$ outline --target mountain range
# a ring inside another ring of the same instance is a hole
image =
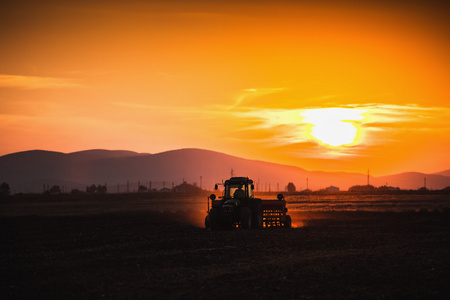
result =
[[[50,186],[59,185],[67,192],[76,189],[84,190],[91,184],[106,184],[109,192],[121,192],[137,190],[139,184],[152,189],[170,188],[184,182],[195,184],[207,190],[213,190],[214,184],[233,176],[248,176],[254,180],[257,191],[283,191],[289,182],[293,182],[299,191],[307,188],[315,190],[332,185],[346,191],[350,186],[367,184],[367,175],[358,173],[310,171],[297,167],[241,158],[213,151],[198,149],[181,149],[154,154],[140,153],[129,151],[89,150],[65,154],[58,152],[34,150],[9,154],[0,157],[0,182],[8,182],[13,193],[26,192],[41,192]],[[442,172],[431,174],[412,172],[380,177],[370,177],[370,184],[377,186],[386,185],[408,189],[416,189],[424,186],[426,177],[426,187],[432,189],[442,189],[450,185],[450,169]]]

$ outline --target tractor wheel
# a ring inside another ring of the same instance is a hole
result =
[[[211,230],[216,230],[220,229],[219,214],[218,208],[214,207],[212,208],[211,208],[208,217],[207,215],[207,219],[209,216],[209,225]],[[206,223],[206,220],[205,221]]]
[[[290,216],[291,215],[286,215],[286,217],[284,223],[284,227],[289,228],[293,227],[292,226],[292,220]]]
[[[248,207],[243,207],[241,210],[240,214],[240,218],[241,228],[246,229],[250,229],[252,226],[252,213],[250,208]]]
[[[252,228],[256,229],[260,229],[263,228],[263,213],[262,204],[260,200],[254,203],[252,209]]]
[[[211,225],[209,213],[205,218],[205,227],[207,230],[211,229]]]

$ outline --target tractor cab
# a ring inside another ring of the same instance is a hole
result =
[[[224,194],[223,198],[230,199],[230,198],[239,199],[249,199],[254,198],[254,186],[252,180],[245,177],[233,177],[230,179],[225,181],[224,185],[225,187]]]

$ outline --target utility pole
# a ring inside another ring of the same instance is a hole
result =
[[[370,179],[369,170],[368,168],[367,177],[367,184],[369,187],[370,183]]]
[[[234,177],[234,172],[232,168],[231,171],[231,177]]]

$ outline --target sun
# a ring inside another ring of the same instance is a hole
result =
[[[353,124],[346,122],[326,122],[322,123],[315,124],[311,129],[311,135],[318,140],[325,144],[332,146],[337,146],[349,144],[353,143],[356,137],[357,133],[357,129]]]
[[[352,121],[357,121],[365,118],[361,115],[367,110],[350,108],[323,108],[319,109],[308,109],[299,114],[304,117],[303,122],[311,124],[311,130],[309,134],[318,141],[324,144],[334,147],[345,145],[350,145],[355,143],[355,140],[358,135],[358,129]]]

